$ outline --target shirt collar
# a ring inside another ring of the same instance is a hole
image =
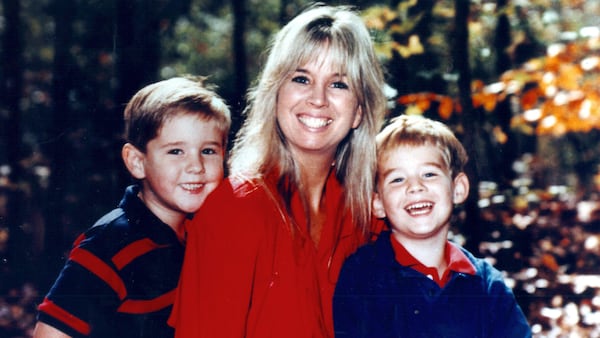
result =
[[[403,266],[409,267],[429,277],[442,287],[448,282],[452,274],[450,272],[467,274],[472,275],[476,275],[476,269],[474,265],[462,251],[459,247],[449,241],[446,242],[445,249],[445,258],[448,263],[448,267],[442,276],[438,276],[436,268],[426,266],[418,260],[399,242],[392,235],[390,238],[396,261]]]

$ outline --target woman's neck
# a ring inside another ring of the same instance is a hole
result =
[[[311,161],[300,161],[300,181],[299,188],[306,201],[308,209],[309,227],[311,237],[316,246],[318,246],[323,226],[326,220],[326,206],[324,202],[325,186],[328,177],[332,168],[332,159],[316,161],[314,159]]]

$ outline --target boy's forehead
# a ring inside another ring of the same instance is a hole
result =
[[[425,144],[419,145],[413,145],[403,144],[388,148],[387,151],[382,152],[378,161],[378,166],[381,170],[387,167],[401,167],[418,164],[429,165],[438,165],[444,167],[448,165],[444,159],[443,153],[437,146]]]
[[[215,133],[220,135],[224,133],[217,119],[208,115],[201,113],[180,113],[172,116],[165,120],[159,129],[156,136],[159,137],[174,137],[176,138],[185,136],[188,133],[197,134],[196,136],[200,137],[206,134],[207,130],[211,130],[211,134]]]

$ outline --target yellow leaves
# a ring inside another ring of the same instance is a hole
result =
[[[377,54],[387,59],[391,58],[395,51],[403,58],[424,53],[424,48],[418,35],[413,33],[414,29],[421,21],[424,13],[414,13],[408,14],[408,11],[417,4],[417,0],[411,0],[400,3],[395,10],[385,6],[374,6],[367,9],[363,14],[363,19],[366,25],[371,31],[374,38],[374,43]],[[392,36],[403,36],[407,43],[402,43]]]
[[[418,36],[416,35],[411,35],[409,38],[408,45],[403,45],[398,43],[394,43],[393,48],[395,50],[404,58],[407,58],[413,55],[416,55],[424,53],[424,49],[422,45]]]
[[[363,19],[367,27],[372,30],[378,30],[382,31],[386,29],[388,23],[396,18],[396,13],[388,7],[382,6],[373,6],[364,11],[363,15]]]

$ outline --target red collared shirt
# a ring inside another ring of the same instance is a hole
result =
[[[437,283],[442,289],[450,279],[451,275],[451,272],[468,274],[473,275],[476,273],[476,269],[463,252],[454,244],[449,241],[446,242],[444,257],[448,266],[442,276],[439,276],[436,268],[426,266],[409,253],[403,245],[392,236],[390,236],[392,247],[395,253],[396,261],[400,264],[411,268],[427,276]]]

